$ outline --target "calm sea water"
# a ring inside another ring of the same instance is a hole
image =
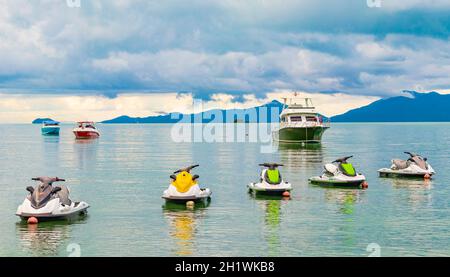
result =
[[[62,126],[60,137],[45,137],[40,135],[40,126],[24,125],[0,125],[0,256],[68,256],[79,250],[82,256],[231,256],[368,256],[368,244],[379,244],[381,256],[450,256],[450,175],[449,170],[450,124],[436,123],[410,124],[335,124],[325,133],[321,147],[299,147],[275,145],[273,153],[261,153],[260,144],[253,143],[173,143],[170,135],[171,125],[99,125],[102,135],[99,140],[76,142],[69,125]],[[33,184],[29,178],[43,175],[56,176],[67,179],[66,185],[70,187],[73,200],[84,200],[90,204],[89,215],[82,220],[69,223],[64,222],[44,223],[34,226],[24,224],[13,214],[26,195],[25,187]],[[194,163],[201,164],[194,172],[200,175],[200,182],[213,190],[213,199],[208,207],[192,211],[180,210],[165,207],[160,195],[168,185],[172,170]],[[358,170],[368,176],[369,190],[352,190],[324,188],[307,184],[308,177],[320,174],[323,163],[348,154],[355,156],[352,160]],[[295,186],[291,200],[255,199],[247,194],[246,184],[258,178],[258,162],[277,161],[285,164],[281,174]],[[402,151],[418,152],[427,157],[438,174],[431,182],[378,178],[376,169],[389,166],[391,157],[404,158]]]

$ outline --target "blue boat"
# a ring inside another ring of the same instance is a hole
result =
[[[60,129],[59,122],[55,121],[44,121],[42,127],[41,126],[41,131],[42,135],[59,135]]]

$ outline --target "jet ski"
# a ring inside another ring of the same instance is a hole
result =
[[[351,163],[346,161],[354,156],[349,156],[347,157],[340,158],[330,163],[325,165],[323,173],[321,176],[316,176],[309,179],[310,183],[320,185],[325,185],[341,187],[352,187],[367,188],[368,186],[365,176],[357,172]]]
[[[255,183],[253,182],[248,185],[249,192],[256,194],[277,195],[289,196],[292,189],[292,185],[288,182],[283,179],[278,168],[278,167],[283,166],[282,164],[272,163],[264,163],[258,165],[264,167],[260,174],[259,182]]]
[[[395,159],[391,160],[391,168],[382,168],[378,170],[380,177],[419,177],[428,179],[435,174],[435,171],[427,161],[427,159],[417,154],[409,152],[403,152],[410,156],[407,160]]]
[[[34,187],[34,188],[30,186],[25,189],[30,193],[25,199],[21,205],[19,205],[16,213],[21,219],[26,220],[30,223],[38,223],[38,221],[65,219],[80,215],[86,214],[89,206],[86,202],[74,202],[69,199],[69,189],[65,186],[53,186],[53,182],[62,182],[66,180],[56,177],[40,177],[31,179],[34,181],[38,181],[41,183]]]
[[[194,168],[199,167],[198,163],[197,165],[193,165],[186,168],[180,169],[174,172],[170,177],[172,181],[167,190],[164,191],[162,196],[166,201],[179,202],[197,202],[205,200],[209,200],[212,193],[208,188],[201,189],[196,180],[199,178],[199,175],[191,175],[190,171]]]

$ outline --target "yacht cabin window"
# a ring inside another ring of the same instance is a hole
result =
[[[313,116],[306,116],[306,121],[309,122],[317,122],[317,117]]]
[[[291,116],[290,119],[291,122],[300,122],[302,121],[302,117],[300,116]]]

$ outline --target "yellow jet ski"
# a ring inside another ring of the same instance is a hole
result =
[[[191,175],[190,171],[194,168],[199,167],[198,163],[197,165],[193,165],[186,168],[180,169],[174,172],[170,177],[173,180],[169,186],[169,188],[163,192],[162,198],[166,199],[166,201],[184,202],[191,201],[198,201],[209,200],[212,193],[208,188],[201,189],[196,180],[200,177],[197,175]]]

